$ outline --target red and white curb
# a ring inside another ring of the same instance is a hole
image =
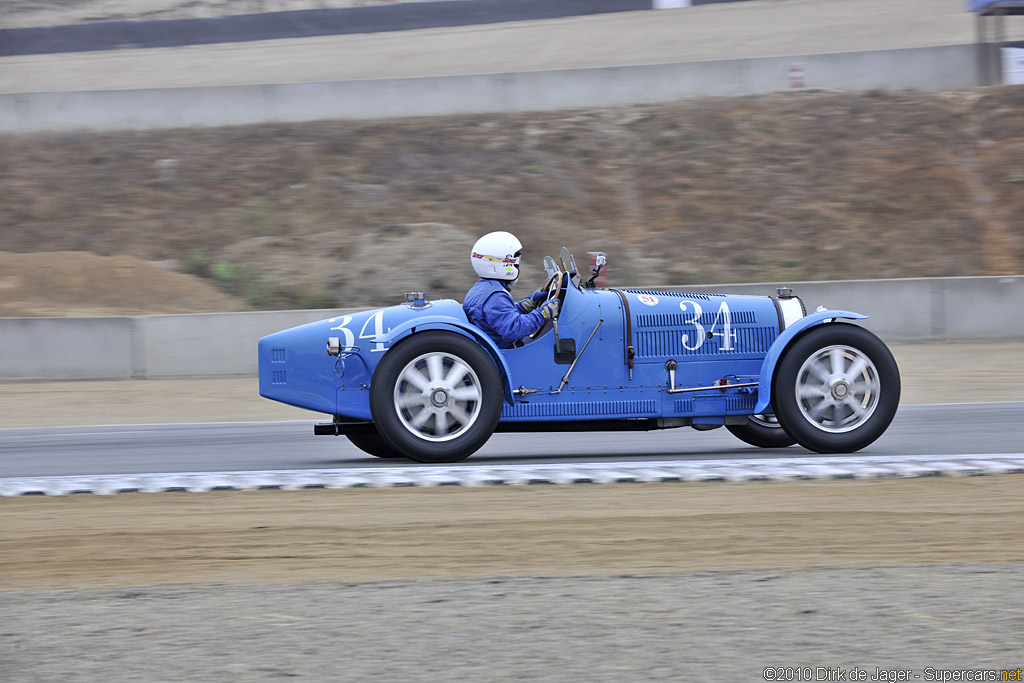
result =
[[[57,496],[78,493],[105,495],[132,492],[163,492],[174,491],[205,492],[219,490],[384,488],[410,486],[475,486],[602,483],[870,479],[935,476],[970,476],[992,474],[1024,473],[1024,453],[941,456],[850,456],[771,459],[660,461],[488,466],[458,465],[329,469],[167,473],[0,478],[0,496],[44,495]]]

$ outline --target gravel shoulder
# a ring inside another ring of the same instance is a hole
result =
[[[1021,663],[1019,634],[1024,582],[1024,564],[983,564],[789,570],[756,570],[575,578],[459,579],[260,586],[182,586],[140,589],[3,593],[6,631],[0,644],[0,672],[6,681],[260,681],[287,678],[320,681],[663,681],[758,681],[767,667],[860,668],[879,681],[876,670],[910,670],[925,681],[926,669],[1016,670]]]

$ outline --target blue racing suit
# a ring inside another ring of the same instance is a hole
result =
[[[546,320],[540,308],[525,313],[521,302],[515,303],[509,291],[509,285],[504,281],[492,279],[480,279],[467,293],[463,303],[463,308],[470,322],[482,330],[495,341],[499,348],[512,348],[514,343],[539,329]]]

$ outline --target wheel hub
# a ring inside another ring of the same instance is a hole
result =
[[[472,427],[481,411],[483,392],[479,377],[468,363],[450,352],[431,351],[414,358],[399,372],[393,394],[393,401],[402,425],[418,438],[427,441],[440,442],[456,439]]]
[[[831,387],[831,396],[837,401],[842,401],[849,395],[850,391],[849,385],[843,380],[834,381]]]
[[[437,408],[441,408],[447,405],[449,398],[448,393],[443,389],[437,388],[432,391],[430,398],[432,405]]]
[[[871,416],[879,400],[880,384],[879,372],[870,358],[858,348],[842,345],[824,347],[808,357],[797,373],[796,390],[799,408],[805,419],[822,431],[837,433],[852,431],[865,423]]]

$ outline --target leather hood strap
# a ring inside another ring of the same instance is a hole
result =
[[[610,289],[618,295],[622,303],[625,315],[626,337],[625,361],[629,369],[629,378],[632,379],[634,365],[635,349],[632,338],[632,333],[631,316],[627,297],[623,291],[616,289]]]

